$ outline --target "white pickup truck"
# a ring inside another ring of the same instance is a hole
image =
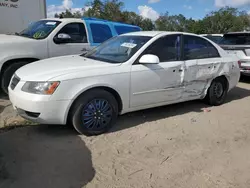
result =
[[[96,46],[110,38],[125,33],[132,32],[141,30],[141,28],[133,25],[131,25],[92,18],[85,18],[81,19],[43,19],[30,24],[28,28],[19,33],[11,35],[0,35],[0,83],[2,90],[6,93],[8,93],[8,86],[12,76],[17,69],[29,63],[39,60],[47,58],[59,56],[81,54],[85,53],[95,46]]]

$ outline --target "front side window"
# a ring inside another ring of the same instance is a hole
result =
[[[49,36],[50,33],[61,23],[60,21],[48,20],[41,20],[30,24],[28,27],[19,33],[16,33],[17,35],[30,38],[37,39],[44,39]]]
[[[95,43],[101,43],[111,38],[112,36],[111,30],[110,29],[108,25],[102,24],[98,24],[93,23],[89,25],[91,26],[90,27],[92,34],[94,44]]]
[[[69,41],[69,43],[87,43],[87,37],[85,27],[83,23],[71,23],[66,25],[59,31],[58,35],[60,33],[68,34],[71,38]]]
[[[181,39],[180,35],[168,35],[170,36],[163,37],[159,39],[158,39],[145,50],[144,54],[150,54],[155,55],[159,57],[160,62],[176,61],[180,60],[181,56],[180,51],[181,53]]]
[[[82,56],[92,59],[98,60],[110,63],[122,63],[127,61],[144,45],[151,39],[151,37],[143,36],[131,36],[125,35],[127,36],[118,36],[110,39],[103,43],[86,54],[85,55],[83,54]]]
[[[184,60],[200,59],[211,58],[220,57],[220,56],[217,49],[208,41],[199,37],[189,35],[185,35],[184,38]]]

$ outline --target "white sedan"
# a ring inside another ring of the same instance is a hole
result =
[[[197,99],[204,99],[211,105],[221,105],[225,100],[228,91],[235,87],[239,81],[240,73],[237,58],[229,55],[216,44],[209,40],[197,35],[179,32],[163,32],[153,31],[151,32],[138,32],[125,34],[111,39],[86,54],[52,58],[29,64],[17,70],[9,86],[9,96],[13,106],[21,116],[32,121],[45,124],[64,124],[71,123],[79,133],[87,135],[97,135],[105,132],[115,123],[118,115],[139,110]]]

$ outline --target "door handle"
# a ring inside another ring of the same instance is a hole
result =
[[[183,72],[183,69],[179,69],[179,72]]]
[[[80,51],[84,52],[88,50],[86,48],[81,48],[83,49]]]

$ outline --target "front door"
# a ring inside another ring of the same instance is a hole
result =
[[[130,107],[135,107],[144,106],[173,101],[179,100],[181,98],[183,89],[184,66],[184,62],[180,60],[180,49],[181,39],[180,35],[168,35],[158,39],[144,51],[142,55],[145,54],[152,54],[158,56],[160,60],[160,64],[141,64],[137,62],[132,66],[131,71],[131,88]]]
[[[90,46],[88,42],[86,31],[84,24],[79,22],[80,23],[70,23],[66,25],[58,32],[54,38],[54,40],[51,40],[49,43],[49,57],[53,57],[66,55],[70,55],[81,54],[89,50],[90,48]],[[62,43],[57,43],[55,39],[58,35],[64,33],[62,34],[67,34],[72,38]]]

